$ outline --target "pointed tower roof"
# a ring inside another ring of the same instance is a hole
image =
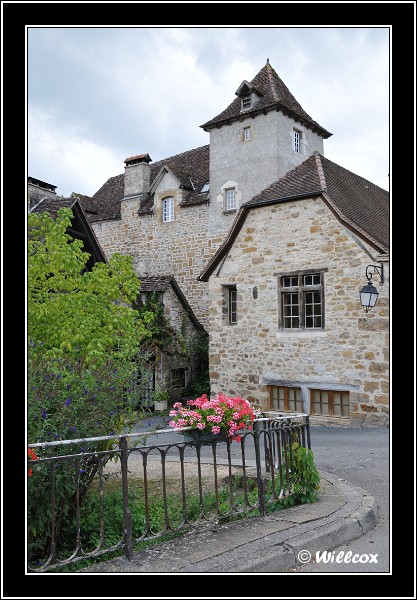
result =
[[[302,124],[319,134],[325,139],[329,138],[332,134],[321,126],[308,115],[294,97],[273,68],[268,59],[265,65],[250,83],[244,80],[241,84],[236,92],[237,97],[225,110],[215,117],[200,126],[206,131],[240,119],[244,115],[254,116],[274,110],[281,111]],[[253,91],[255,99],[250,108],[246,110],[242,110],[242,94],[246,94]]]

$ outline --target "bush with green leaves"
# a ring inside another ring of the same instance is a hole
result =
[[[27,434],[28,444],[112,435],[127,431],[138,419],[131,383],[138,369],[146,364],[145,342],[151,337],[149,327],[155,315],[143,310],[140,315],[132,306],[139,293],[140,283],[132,265],[132,257],[114,254],[107,263],[96,263],[90,271],[86,269],[89,256],[83,249],[83,243],[67,234],[73,218],[71,209],[62,208],[55,220],[46,212],[28,215],[27,326],[28,330],[27,365]],[[29,556],[33,557],[51,543],[51,503],[50,474],[47,463],[30,464],[32,473],[28,480],[28,510]],[[59,469],[59,462],[55,473],[56,532],[58,536],[63,521],[71,516],[74,496],[77,492],[82,499],[97,469],[97,461],[88,460],[68,470]],[[64,446],[36,449],[37,456],[44,457],[72,452]],[[80,452],[86,452],[106,449],[106,442],[91,443]]]
[[[313,503],[317,501],[320,481],[320,476],[314,461],[314,456],[312,450],[304,447],[298,441],[294,441],[291,445],[291,460],[292,464],[291,468],[287,466],[286,468],[288,480],[289,480],[291,493],[279,501],[284,508],[298,504],[309,503]],[[287,460],[290,460],[288,455]]]

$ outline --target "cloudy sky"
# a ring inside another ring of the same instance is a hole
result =
[[[123,173],[125,157],[148,152],[154,162],[209,143],[209,134],[198,127],[218,114],[231,103],[242,80],[252,80],[269,58],[272,66],[307,113],[334,136],[324,141],[324,153],[327,158],[387,190],[389,186],[390,156],[390,27],[384,27],[197,27],[27,27],[27,174],[57,186],[56,193],[68,197],[73,191],[92,196],[110,177]]]

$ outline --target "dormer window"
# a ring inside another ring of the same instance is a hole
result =
[[[206,181],[200,191],[200,193],[205,193],[209,191],[209,187],[210,187],[209,181]]]
[[[243,109],[250,108],[251,106],[251,96],[250,94],[246,94],[242,96],[242,107]]]

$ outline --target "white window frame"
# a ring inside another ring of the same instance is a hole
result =
[[[246,126],[244,127],[243,128],[243,141],[250,141],[252,138],[252,131],[251,126]]]
[[[231,211],[236,210],[236,189],[234,188],[227,188],[229,189],[225,189],[225,211]]]
[[[162,221],[165,222],[170,222],[174,221],[174,198],[172,197],[167,197],[162,200]]]
[[[297,129],[293,129],[293,148],[294,152],[299,153],[301,153],[301,147],[302,133],[301,131]]]

